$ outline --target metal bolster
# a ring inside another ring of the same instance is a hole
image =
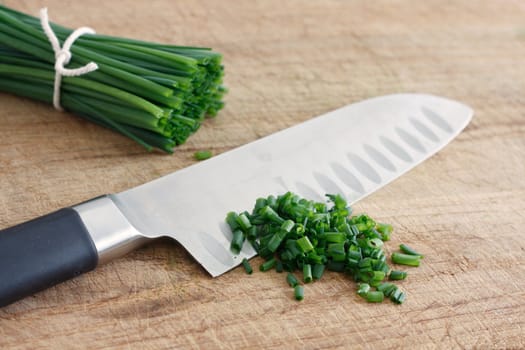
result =
[[[122,256],[146,243],[149,239],[143,236],[139,231],[135,229],[116,205],[108,194],[71,207],[79,214],[91,237],[95,245],[98,252],[99,260],[98,265],[103,264],[111,260]]]

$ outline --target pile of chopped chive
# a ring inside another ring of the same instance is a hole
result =
[[[358,284],[357,294],[369,302],[382,302],[385,297],[398,304],[404,303],[406,295],[394,283],[385,281],[404,280],[408,272],[391,269],[387,263],[384,247],[384,242],[389,240],[393,229],[389,224],[377,223],[366,215],[351,216],[352,210],[342,196],[327,194],[329,204],[308,200],[290,192],[280,195],[257,199],[252,212],[228,213],[225,219],[232,231],[231,250],[234,254],[238,254],[247,240],[255,250],[265,261],[260,266],[261,272],[274,269],[278,272],[287,271],[287,282],[294,290],[295,300],[304,299],[304,288],[293,273],[300,270],[304,284],[321,279],[325,270],[345,273],[352,277]],[[419,266],[419,261],[423,256],[403,243],[400,247],[402,253],[392,253],[392,263],[401,265]],[[252,274],[252,268],[247,260],[243,259],[243,265],[247,273]]]
[[[90,121],[114,130],[134,140],[149,150],[156,148],[172,154],[174,147],[181,144],[200,127],[202,121],[208,116],[215,116],[224,104],[222,99],[227,89],[222,85],[223,69],[222,56],[208,48],[167,45],[110,36],[94,34],[84,35],[76,40],[71,50],[73,58],[66,68],[76,68],[93,61],[99,66],[98,70],[78,77],[62,77],[61,105],[66,109]],[[42,29],[39,19],[0,5],[0,90],[52,104],[55,56],[52,47]],[[62,43],[73,30],[51,23],[52,29]]]

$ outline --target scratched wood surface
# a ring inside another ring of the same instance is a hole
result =
[[[398,92],[426,92],[461,100],[475,109],[475,119],[453,143],[411,172],[358,203],[354,209],[393,224],[396,232],[387,248],[391,251],[403,241],[426,253],[423,264],[402,283],[409,297],[403,306],[366,304],[355,295],[355,284],[346,277],[328,273],[321,282],[306,286],[304,302],[295,302],[282,274],[256,272],[249,277],[239,268],[214,280],[176,243],[163,239],[76,279],[0,309],[0,349],[58,349],[287,348],[309,349],[336,348],[525,348],[525,3],[521,1],[233,1],[123,1],[3,0],[4,4],[35,15],[43,5],[49,8],[51,19],[71,27],[88,25],[103,33],[171,43],[210,46],[224,54],[229,92],[227,106],[216,119],[207,121],[197,134],[170,156],[157,153],[148,154],[128,139],[41,104],[0,93],[0,229],[104,193],[117,192],[191,165],[194,150],[211,149],[217,154],[344,105],[374,96]]]

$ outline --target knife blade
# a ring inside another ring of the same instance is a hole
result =
[[[227,211],[242,211],[252,206],[256,198],[292,191],[310,199],[323,200],[325,193],[340,193],[353,203],[391,182],[440,150],[462,131],[472,118],[473,110],[462,103],[436,96],[423,94],[396,94],[369,99],[343,107],[137,187],[120,193],[102,196],[0,232],[0,306],[4,305],[90,270],[103,263],[123,255],[151,239],[167,236],[177,240],[213,277],[217,276],[239,265],[243,258],[250,258],[257,253],[247,244],[238,256],[229,251],[231,233],[224,221]]]

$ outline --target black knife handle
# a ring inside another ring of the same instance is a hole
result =
[[[7,229],[0,231],[0,308],[20,299],[94,269],[98,262],[97,250],[87,230],[78,213],[73,208],[66,208]]]

